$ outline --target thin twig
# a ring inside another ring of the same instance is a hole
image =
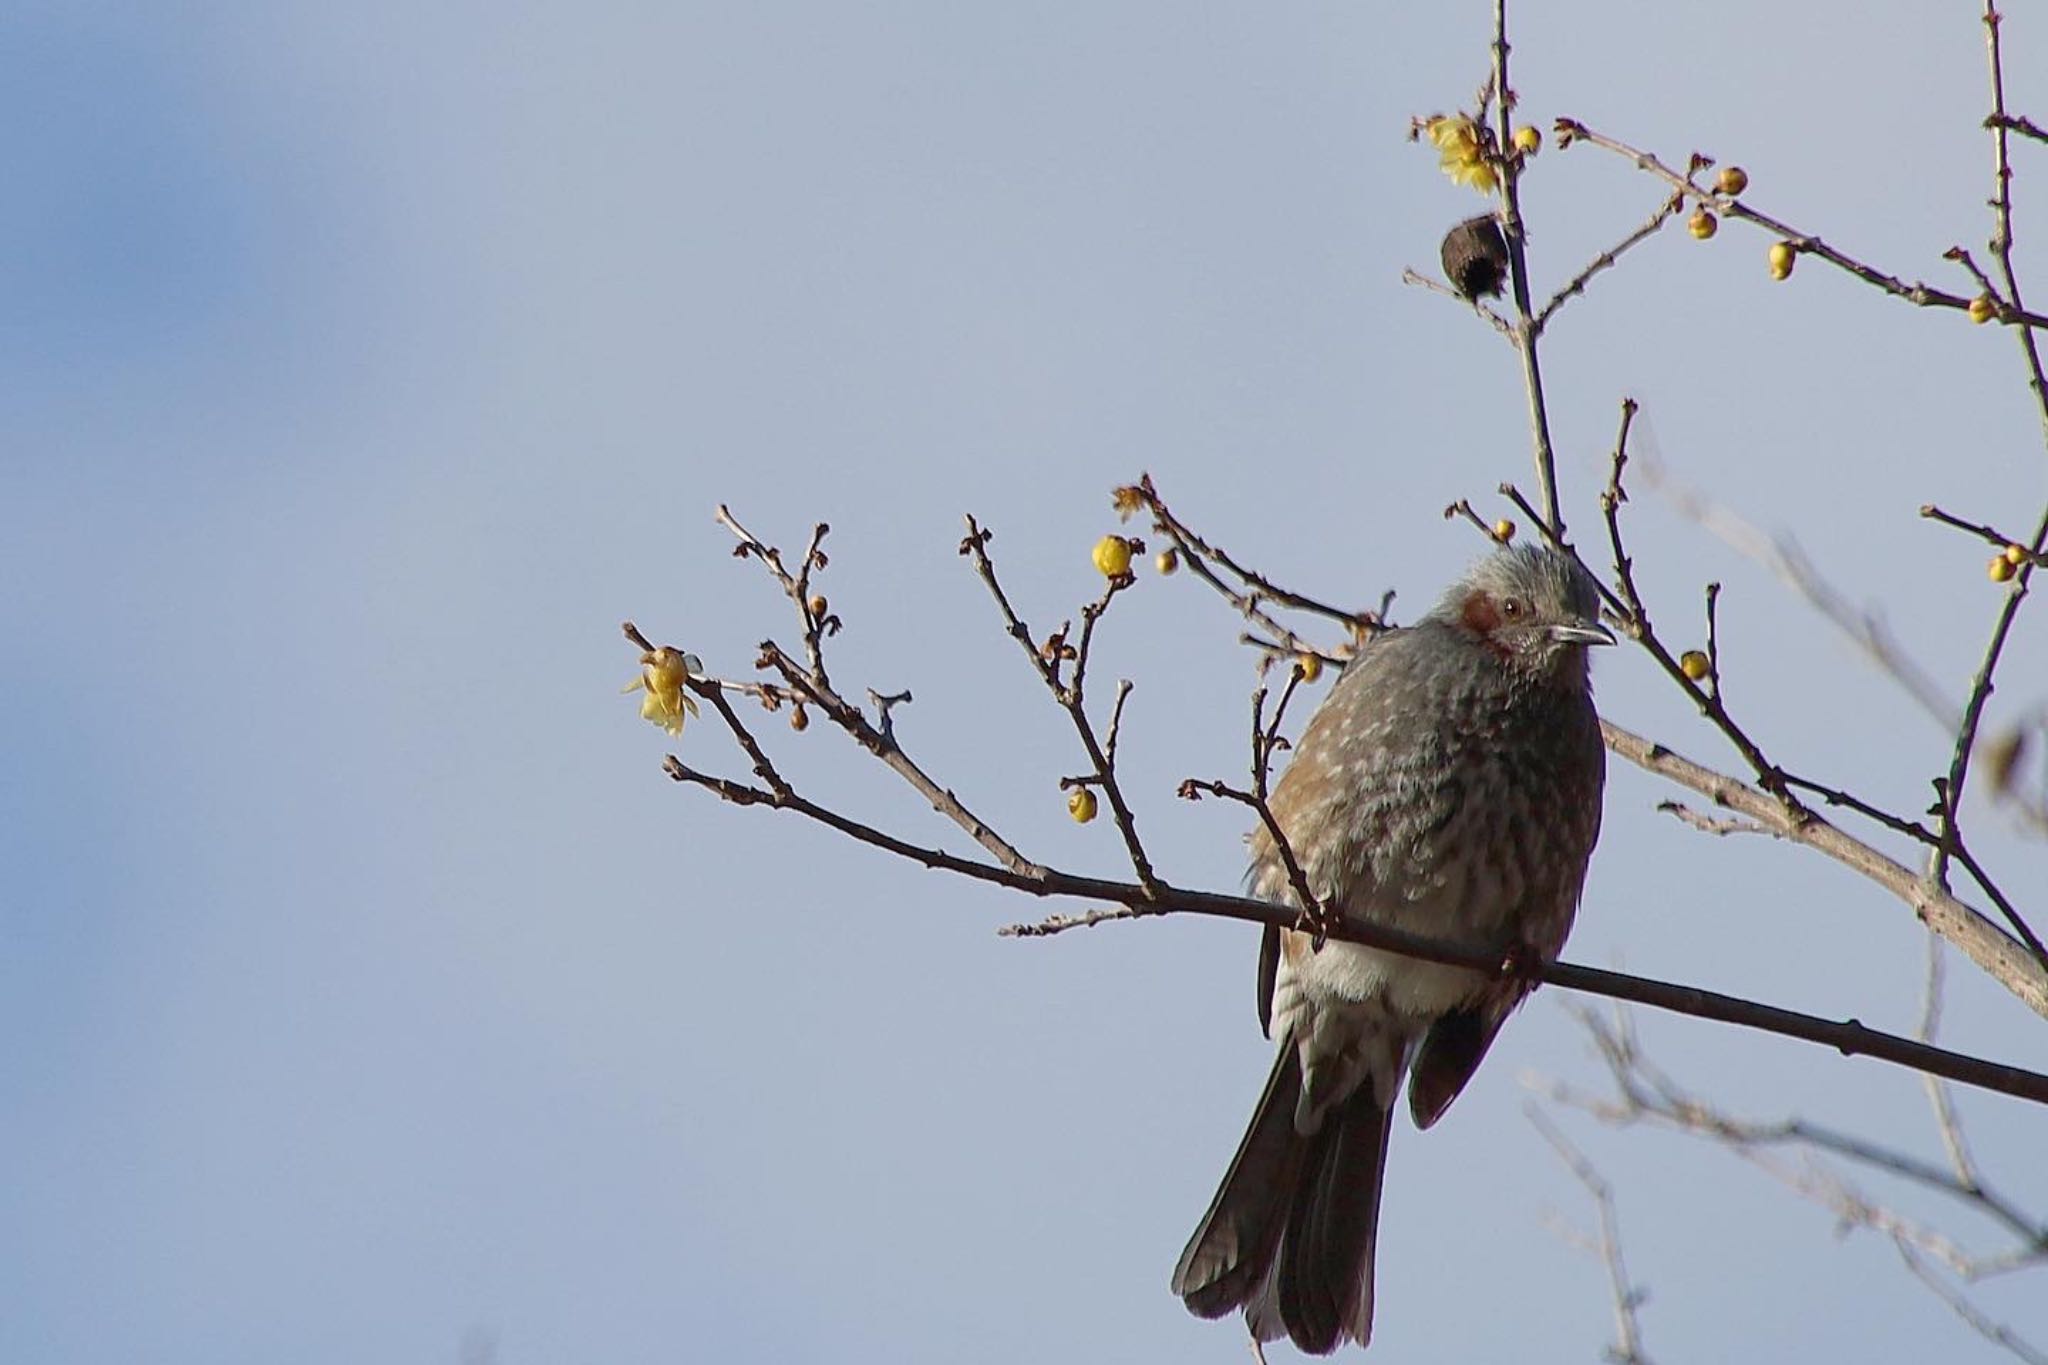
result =
[[[1688,760],[1665,747],[1603,719],[1603,736],[1610,751],[1646,770],[1698,792],[1720,805],[1750,818],[1785,837],[1812,847],[1879,885],[1907,904],[1926,925],[1955,945],[1981,969],[2037,1013],[2048,1018],[2048,969],[2021,943],[1969,905],[1930,883],[1922,876],[1848,834],[1808,808],[1796,814],[1774,795]]]
[[[1983,1184],[1970,1151],[1948,1088],[1935,1077],[1922,1077],[1942,1140],[1959,1187],[1983,1193]],[[1921,1041],[1933,1044],[1938,1037],[1944,992],[1945,965],[1944,944],[1938,936],[1930,933],[1927,937],[1927,970],[1923,988],[1923,1012],[1917,1035]]]
[[[1988,128],[2001,128],[2048,144],[2048,130],[2027,117],[2002,114],[1994,114],[1986,118],[1984,126]]]
[[[1943,730],[1951,733],[1961,708],[1903,647],[1877,609],[1855,605],[1819,572],[1798,542],[1791,535],[1767,533],[1726,506],[1682,482],[1659,462],[1646,456],[1642,458],[1641,481],[1666,498],[1676,510],[1789,585],[1868,656],[1882,672],[1899,684]]]
[[[2018,547],[2023,558],[2031,559],[2038,564],[2048,563],[2048,559],[2029,553],[2020,541],[1987,524],[1973,522],[1950,513],[1933,504],[1920,506],[1919,515],[1981,538],[1998,550],[2003,551],[2010,547]]]
[[[1511,344],[1515,343],[1516,335],[1513,325],[1492,308],[1479,300],[1468,297],[1449,285],[1410,268],[1404,268],[1401,277],[1403,283],[1424,288],[1443,295],[1469,307],[1486,320]]]
[[[1085,677],[1095,626],[1115,596],[1133,581],[1128,573],[1110,577],[1101,597],[1083,607],[1081,637],[1074,649],[1073,670],[1068,680],[1061,679],[1061,661],[1065,651],[1064,627],[1043,650],[1034,645],[1030,629],[1017,615],[1000,583],[987,546],[993,536],[970,515],[966,517],[967,534],[960,544],[960,552],[971,558],[977,573],[989,590],[1004,621],[1006,632],[1017,641],[1053,698],[1067,714],[1091,764],[1095,784],[1102,787],[1137,879],[1149,892],[1161,885],[1136,829],[1134,815],[1118,780],[1113,760],[1099,740],[1085,710]]]
[[[1633,573],[1633,560],[1626,551],[1619,513],[1620,505],[1628,500],[1621,479],[1626,460],[1626,436],[1634,405],[1624,402],[1623,430],[1614,452],[1608,485],[1600,500],[1605,517],[1624,631],[1647,651],[1669,678],[1692,700],[1698,709],[1734,746],[1754,772],[1760,786],[1779,800],[1793,819],[1807,815],[1804,807],[1792,794],[1785,771],[1767,757],[1761,747],[1733,717],[1720,700],[1717,678],[1711,672],[1704,688],[1686,672],[1679,657],[1673,654],[1657,635]],[[1709,605],[1711,626],[1712,596]]]
[[[1154,529],[1169,538],[1180,557],[1199,578],[1225,598],[1247,618],[1286,642],[1288,653],[1315,653],[1315,643],[1304,639],[1266,612],[1266,602],[1328,619],[1347,627],[1358,640],[1384,629],[1383,612],[1393,593],[1384,595],[1380,612],[1369,609],[1348,610],[1280,586],[1262,573],[1253,570],[1179,520],[1159,495],[1148,473],[1141,475],[1138,483],[1117,490],[1120,502],[1127,497],[1151,512]],[[1217,566],[1237,580],[1242,589],[1224,582],[1212,566]]]
[[[1695,810],[1681,802],[1665,799],[1658,802],[1656,807],[1658,811],[1669,814],[1695,829],[1720,837],[1738,834],[1759,834],[1774,838],[1784,838],[1780,833],[1754,821],[1731,818],[1713,818]]]
[[[2027,313],[2012,256],[2014,236],[2009,135],[2011,124],[2006,106],[2001,40],[2001,18],[1994,0],[1986,0],[1983,9],[1991,105],[1986,122],[1993,148],[1993,233],[1989,246],[2005,288],[1997,316],[2001,322],[2019,322],[2016,332],[2044,433],[2048,437],[2048,381],[2034,332],[2048,322]],[[1929,880],[1945,889],[1953,844],[1959,835],[1960,810],[1979,724],[1994,685],[1994,674],[2017,612],[2026,595],[2036,561],[2030,558],[2018,565],[1967,699],[1947,774],[1939,785],[1941,842],[1930,863]],[[2044,509],[2032,537],[2023,546],[2036,557],[2048,542],[2048,509]]]
[[[2001,321],[2009,321],[2014,314],[2026,322],[2016,329],[2045,436],[2048,437],[2048,381],[2033,330],[2048,323],[2027,313],[2012,256],[2014,234],[2011,183],[2013,176],[2009,153],[2009,124],[2006,106],[2001,40],[2001,18],[1994,0],[1985,0],[1983,11],[1992,106],[1987,122],[1994,151],[1994,233],[1989,245],[2005,287],[2004,296],[2007,307],[2001,310]],[[2042,540],[2038,534],[2029,547],[2039,552]]]
[[[1219,782],[1187,779],[1179,787],[1180,796],[1194,800],[1204,793],[1251,806],[1273,843],[1303,916],[1312,928],[1319,947],[1328,936],[1327,912],[1311,885],[1268,801],[1271,756],[1279,742],[1278,731],[1287,706],[1302,679],[1302,669],[1297,665],[1292,671],[1269,726],[1263,718],[1267,689],[1257,688],[1252,699],[1250,791],[1240,790]]]
[[[1556,292],[1537,313],[1533,322],[1533,330],[1540,335],[1555,314],[1573,297],[1583,294],[1591,280],[1601,272],[1616,265],[1623,254],[1657,233],[1666,222],[1682,210],[1683,197],[1674,193],[1647,221],[1637,227],[1614,246],[1601,253]]]
[[[1757,1149],[1791,1146],[1824,1152],[1933,1190],[1995,1221],[2012,1234],[2018,1245],[2007,1253],[1975,1257],[1944,1238],[1919,1237],[1963,1276],[1975,1279],[2006,1272],[2048,1258],[2048,1225],[1979,1180],[1961,1180],[1950,1169],[1898,1149],[1798,1117],[1769,1121],[1736,1117],[1699,1098],[1647,1059],[1628,1012],[1618,1009],[1613,1025],[1584,1006],[1567,1007],[1587,1031],[1616,1088],[1613,1099],[1594,1099],[1554,1080],[1538,1086],[1551,1097],[1617,1125],[1648,1121],[1722,1142],[1753,1156]],[[1810,1195],[1823,1187],[1818,1183],[1801,1191]]]
[[[1560,540],[1565,533],[1557,486],[1555,462],[1537,343],[1541,332],[1532,309],[1526,246],[1527,233],[1519,201],[1520,158],[1503,154],[1500,169],[1502,202],[1501,227],[1508,248],[1510,285],[1515,314],[1515,341],[1522,365],[1531,432],[1533,457],[1544,524]],[[1506,0],[1495,0],[1491,84],[1495,94],[1496,144],[1504,154],[1512,145],[1512,118],[1517,100],[1509,79],[1509,45]]]
[[[1114,770],[1121,722],[1126,702],[1135,685],[1129,679],[1119,679],[1111,716],[1105,735],[1103,749],[1108,766]]]
[[[2026,1365],[2048,1365],[2048,1355],[2020,1336],[2007,1325],[1996,1322],[1933,1271],[1907,1238],[1894,1234],[1894,1244],[1907,1268],[1970,1327],[1988,1340],[2012,1354]]]
[[[1818,237],[1803,232],[1782,221],[1748,207],[1738,199],[1695,184],[1652,154],[1597,132],[1576,119],[1562,118],[1555,121],[1560,144],[1567,147],[1581,140],[1629,159],[1640,169],[1664,181],[1690,201],[1723,216],[1752,222],[1791,245],[1799,253],[1818,257],[1890,295],[1918,306],[1968,310],[1972,298],[1940,290],[1920,282],[1909,284],[1845,254]],[[2048,326],[2048,318],[2015,307],[2000,312],[1998,321],[2037,327]]]
[[[1596,1202],[1598,1234],[1597,1250],[1607,1269],[1615,1314],[1617,1341],[1604,1355],[1615,1365],[1651,1365],[1643,1349],[1637,1310],[1648,1296],[1630,1281],[1623,1255],[1618,1216],[1611,1184],[1595,1169],[1590,1161],[1537,1106],[1525,1103],[1524,1113]]]

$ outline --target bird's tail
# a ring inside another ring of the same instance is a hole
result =
[[[1214,1319],[1242,1306],[1253,1334],[1262,1341],[1288,1335],[1301,1350],[1325,1355],[1347,1339],[1369,1341],[1373,1306],[1373,1255],[1390,1114],[1370,1080],[1323,1112],[1315,1133],[1301,1134],[1294,1125],[1302,1087],[1298,1050],[1289,1038],[1280,1045],[1273,1071],[1229,1170],[1176,1267],[1171,1286],[1194,1314]]]

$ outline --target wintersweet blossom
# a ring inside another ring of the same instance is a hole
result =
[[[1440,167],[1455,183],[1468,185],[1482,193],[1491,194],[1498,184],[1498,173],[1486,150],[1479,126],[1467,115],[1432,116],[1424,125],[1425,134],[1440,153]]]
[[[621,690],[628,693],[644,689],[640,715],[672,736],[679,736],[683,730],[685,715],[694,716],[699,709],[685,687],[686,680],[701,673],[701,664],[697,657],[665,645],[642,654],[642,673]]]

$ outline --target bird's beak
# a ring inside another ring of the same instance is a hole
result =
[[[1563,643],[1591,646],[1605,645],[1610,646],[1616,644],[1616,638],[1608,628],[1596,621],[1586,621],[1551,626],[1552,638]]]

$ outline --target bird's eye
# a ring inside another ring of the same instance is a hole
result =
[[[1509,619],[1518,619],[1524,614],[1525,606],[1519,598],[1509,597],[1504,599],[1501,605],[1501,609],[1503,616]]]

